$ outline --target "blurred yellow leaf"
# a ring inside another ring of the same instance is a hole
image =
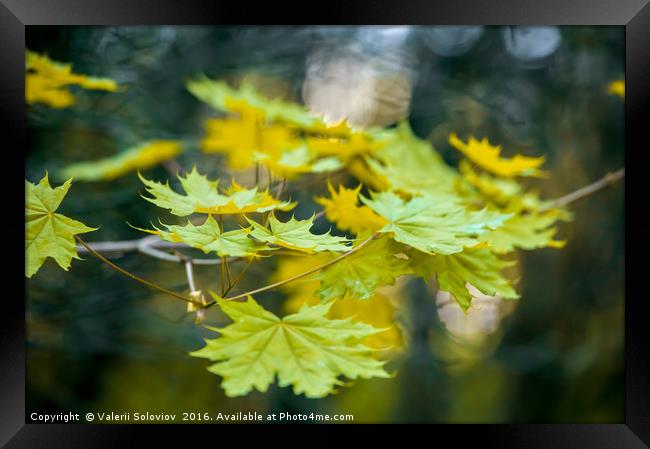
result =
[[[387,223],[385,219],[374,212],[368,206],[360,205],[358,196],[362,186],[360,185],[354,189],[349,189],[339,184],[338,193],[328,180],[328,189],[332,198],[321,197],[317,197],[316,202],[324,206],[327,219],[335,223],[340,230],[346,231],[350,231],[357,235],[367,231],[377,231]]]
[[[65,178],[70,177],[76,180],[92,181],[103,180],[111,180],[133,171],[150,167],[175,157],[183,150],[180,142],[172,140],[153,140],[131,148],[112,157],[92,161],[73,164],[63,169],[61,173]]]
[[[609,94],[617,96],[622,99],[626,98],[625,97],[625,81],[623,80],[617,80],[609,83],[607,87],[607,90]]]
[[[75,103],[75,97],[67,88],[71,85],[77,85],[85,89],[110,91],[115,92],[119,89],[116,81],[106,78],[98,78],[72,73],[72,65],[54,61],[45,55],[26,50],[26,89],[25,96],[27,104],[42,103],[54,108],[66,108]]]
[[[547,173],[537,169],[544,163],[545,157],[533,158],[517,155],[510,159],[500,157],[501,147],[491,145],[486,137],[480,141],[470,136],[467,144],[459,139],[455,133],[451,133],[449,137],[449,143],[464,154],[472,161],[484,169],[502,177],[525,176],[545,177]]]

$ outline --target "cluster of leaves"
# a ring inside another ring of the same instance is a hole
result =
[[[355,130],[344,122],[330,126],[298,104],[266,99],[249,85],[236,90],[225,83],[201,77],[187,83],[188,91],[215,109],[219,116],[208,120],[201,150],[223,155],[230,169],[243,170],[263,165],[281,182],[310,174],[344,169],[360,182],[355,186],[327,184],[329,196],[314,198],[324,209],[324,216],[347,236],[312,233],[315,218],[281,218],[297,204],[270,192],[272,186],[242,186],[233,180],[227,189],[195,169],[178,177],[183,194],[168,185],[139,176],[147,193],[142,198],[180,217],[189,217],[186,225],[166,224],[143,230],[170,242],[181,242],[222,259],[267,257],[288,252],[294,255],[279,258],[274,283],[289,296],[282,319],[261,307],[250,295],[237,295],[246,302],[233,301],[213,293],[214,301],[233,322],[228,326],[210,329],[221,334],[192,355],[213,361],[208,370],[223,377],[223,387],[229,396],[240,396],[256,389],[264,392],[277,376],[279,386],[292,386],[295,393],[321,398],[343,384],[341,378],[389,377],[382,359],[403,344],[393,316],[398,305],[381,292],[403,275],[436,278],[441,289],[449,291],[465,312],[472,305],[472,287],[484,294],[511,300],[520,297],[503,270],[514,263],[513,251],[564,245],[554,238],[558,220],[570,220],[570,214],[528,190],[517,179],[528,176],[543,177],[543,157],[503,157],[499,146],[471,137],[465,142],[452,133],[448,142],[465,156],[457,169],[446,164],[429,142],[416,137],[406,122],[394,128]],[[55,213],[71,182],[52,190],[45,177],[37,186],[28,183],[27,228],[28,277],[34,274],[48,256],[54,258],[65,270],[76,255],[73,236],[94,229]],[[172,157],[180,151],[180,143],[156,142],[140,146],[114,158],[68,167],[64,174],[88,180],[109,179]]]

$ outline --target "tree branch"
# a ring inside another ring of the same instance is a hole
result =
[[[155,247],[174,248],[190,248],[187,245],[160,241],[156,236],[151,236],[141,239],[128,241],[106,242],[100,242],[89,245],[77,235],[74,235],[81,245],[78,249],[79,253],[87,251],[118,272],[151,288],[195,305],[199,308],[207,308],[217,303],[214,300],[208,303],[201,303],[143,279],[133,274],[113,263],[97,252],[99,250],[110,252],[118,252],[139,251],[150,256],[169,261],[185,263],[190,288],[194,293],[193,278],[191,271],[192,264],[223,264],[226,260],[238,260],[242,258],[200,259],[190,259],[180,254],[172,255],[156,250]],[[547,210],[568,205],[612,185],[624,177],[625,169],[621,168],[615,172],[607,174],[599,180],[561,197],[553,201],[540,211]],[[287,279],[256,289],[227,298],[227,300],[237,300],[255,294],[270,290],[305,277],[324,269],[357,252],[381,234],[377,232],[357,246],[329,262]],[[225,294],[235,285],[241,276],[248,269],[249,263],[229,287]],[[316,217],[320,218],[325,211],[321,211]]]
[[[623,167],[615,172],[606,174],[603,178],[568,194],[556,199],[548,206],[540,210],[545,211],[555,208],[562,207],[586,197],[616,183],[618,181],[624,178],[625,172],[625,168]]]

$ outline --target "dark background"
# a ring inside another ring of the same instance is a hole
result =
[[[433,293],[419,280],[406,285],[407,299],[400,319],[412,344],[390,366],[399,372],[395,379],[362,381],[324,400],[308,400],[274,386],[267,395],[256,393],[235,400],[224,397],[218,378],[205,371],[206,362],[185,354],[200,346],[204,332],[184,316],[184,305],[153,294],[94,261],[75,261],[67,274],[49,262],[27,284],[27,410],[50,411],[293,411],[354,413],[356,421],[463,422],[622,422],[623,413],[623,190],[621,185],[576,204],[574,222],[561,225],[560,236],[570,241],[563,250],[545,249],[522,255],[519,288],[522,298],[497,331],[469,344],[449,336],[438,316]],[[531,183],[549,197],[560,196],[623,166],[623,101],[606,93],[608,82],[623,78],[624,36],[622,27],[560,27],[561,44],[553,53],[530,64],[506,50],[504,35],[517,29],[488,26],[471,48],[458,50],[459,42],[432,34],[430,27],[417,27],[398,51],[378,37],[360,43],[363,52],[406,56],[398,63],[413,75],[414,92],[409,121],[420,136],[430,138],[446,160],[455,164],[458,157],[445,141],[449,130],[483,136],[526,154],[546,154],[550,180]],[[27,27],[27,48],[73,64],[77,72],[112,77],[129,87],[126,93],[114,96],[83,92],[74,108],[59,111],[37,106],[29,109],[27,178],[37,182],[45,169],[53,173],[70,162],[107,156],[147,138],[198,139],[207,109],[184,90],[183,80],[197,72],[233,80],[254,75],[263,89],[280,89],[284,95],[300,102],[306,59],[314,49],[325,47],[335,55],[342,43],[358,39],[358,27],[332,29],[203,27]],[[92,226],[103,226],[87,240],[118,240],[142,237],[124,222],[144,225],[158,218],[158,210],[138,197],[142,187],[134,174],[110,182],[93,184],[74,183],[62,211]],[[129,253],[116,262],[143,276],[180,291],[186,286],[182,267]],[[193,152],[180,157],[179,164],[188,169],[193,163],[213,175],[221,173],[215,158]],[[214,282],[210,268],[196,274],[204,285]],[[169,175],[162,167],[144,173],[159,180]],[[263,266],[249,281],[252,286],[267,274]],[[266,305],[283,297],[273,292],[263,299]]]

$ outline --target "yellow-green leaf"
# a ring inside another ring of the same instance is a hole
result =
[[[502,178],[493,176],[487,173],[478,173],[472,169],[470,163],[466,160],[462,160],[459,165],[459,170],[463,178],[459,178],[458,189],[459,194],[466,195],[472,192],[476,193],[476,198],[481,199],[485,202],[496,205],[501,209],[507,212],[514,212],[518,213],[525,210],[532,211],[548,206],[551,202],[541,200],[536,193],[524,191],[522,186],[513,178]]]
[[[182,152],[182,148],[180,142],[172,140],[153,140],[131,148],[112,157],[91,161],[72,164],[62,170],[61,176],[86,181],[109,180],[114,179],[135,170],[148,168],[156,165],[162,162],[173,158]]]
[[[91,228],[80,222],[69,218],[59,213],[55,213],[71,186],[71,180],[67,180],[63,185],[55,188],[50,187],[47,172],[37,185],[33,184],[26,180],[26,239],[25,243],[26,257],[25,273],[28,278],[32,277],[40,268],[48,257],[53,258],[61,268],[67,271],[73,258],[80,259],[77,254],[74,235],[93,231],[97,228]]]
[[[386,131],[377,138],[383,143],[382,147],[375,152],[372,157],[366,157],[365,161],[370,169],[392,189],[412,195],[427,194],[452,193],[454,186],[454,181],[458,176],[454,169],[448,166],[429,142],[418,138],[413,132],[407,122],[402,122],[395,131]]]
[[[304,220],[298,220],[292,216],[289,221],[285,222],[278,221],[272,213],[269,219],[269,228],[247,218],[252,227],[248,229],[249,235],[261,242],[276,245],[303,252],[310,253],[325,251],[346,251],[351,248],[346,244],[350,242],[346,238],[331,235],[329,232],[324,234],[314,234],[309,231],[313,225],[314,217]]]
[[[137,229],[150,233],[159,235],[162,240],[173,242],[181,242],[193,247],[201,250],[207,253],[214,252],[221,256],[248,257],[256,255],[259,251],[272,249],[267,246],[259,243],[249,238],[247,232],[243,229],[221,232],[219,224],[209,215],[203,224],[196,226],[189,221],[185,226],[162,224],[167,229],[165,230],[154,227],[154,231],[143,229]]]
[[[262,95],[250,84],[244,84],[238,89],[232,88],[225,81],[211,80],[203,75],[186,83],[187,89],[198,99],[208,104],[216,110],[240,113],[244,110],[253,108],[261,112],[266,119],[271,120],[285,122],[296,126],[308,128],[320,125],[323,121],[310,114],[306,108],[297,104],[277,99],[268,99]]]
[[[296,313],[280,318],[262,308],[250,296],[246,302],[229,301],[216,297],[221,310],[232,319],[233,323],[223,328],[209,328],[221,334],[219,338],[206,340],[206,346],[190,354],[216,362],[207,369],[223,378],[222,386],[229,397],[242,396],[255,389],[265,393],[277,376],[279,386],[284,387],[291,385],[295,394],[303,394],[310,398],[320,398],[332,393],[337,385],[343,385],[342,376],[350,379],[380,377],[385,378],[390,377],[383,367],[384,363],[373,357],[373,350],[362,342],[369,336],[382,331],[369,325],[349,319],[336,320],[325,318],[331,305],[305,306]]]
[[[504,214],[486,209],[471,211],[462,206],[455,197],[448,195],[432,195],[416,197],[406,201],[392,192],[372,193],[372,199],[361,197],[362,201],[380,215],[386,219],[388,223],[379,231],[383,233],[390,233],[396,241],[403,243],[426,253],[451,254],[460,252],[466,247],[473,246],[481,242],[483,234],[502,225],[513,214]]]
[[[462,252],[450,255],[429,255],[416,251],[409,252],[411,266],[416,274],[426,279],[435,274],[441,290],[450,292],[462,309],[466,311],[470,306],[472,296],[466,285],[470,284],[486,295],[494,296],[498,294],[507,299],[514,299],[519,297],[508,280],[501,275],[501,271],[514,263],[500,259],[488,248],[467,248]]]
[[[277,209],[286,211],[295,207],[295,203],[275,199],[266,191],[258,191],[257,187],[250,189],[240,186],[234,182],[225,194],[220,193],[218,188],[219,180],[209,181],[206,176],[199,174],[195,167],[184,177],[180,175],[178,177],[186,195],[180,194],[171,189],[169,185],[145,179],[141,174],[139,176],[151,197],[142,197],[162,208],[169,209],[172,214],[180,216],[186,216],[194,213],[217,214],[235,214],[251,212],[264,212]]]
[[[525,215],[516,215],[509,219],[500,227],[483,235],[483,240],[491,247],[493,251],[500,254],[510,252],[518,248],[528,250],[537,248],[548,247],[560,248],[564,246],[565,242],[556,240],[553,238],[557,230],[553,225],[562,215],[562,211],[552,211],[545,213],[533,213]]]
[[[472,161],[484,169],[502,177],[525,176],[531,176],[544,177],[547,173],[537,169],[544,163],[545,157],[533,158],[517,155],[510,159],[500,157],[501,147],[491,145],[486,137],[480,141],[470,136],[468,142],[466,143],[459,139],[455,133],[451,133],[449,137],[449,143],[464,154]]]
[[[407,259],[395,256],[403,252],[404,247],[386,236],[383,236],[373,241],[355,253],[324,269],[317,278],[321,280],[321,285],[317,292],[322,300],[340,299],[347,295],[359,299],[365,300],[373,296],[377,287],[384,285],[392,285],[397,277],[412,272]]]

